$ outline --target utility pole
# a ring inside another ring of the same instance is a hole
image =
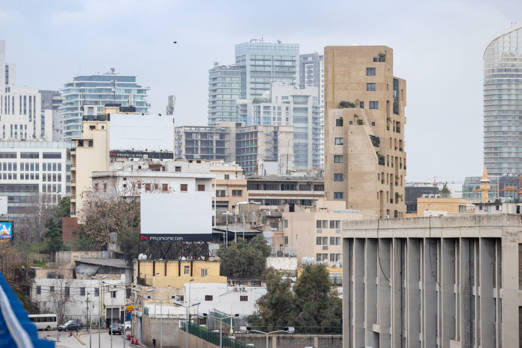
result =
[[[87,318],[89,333],[89,347],[92,348],[92,339],[90,327],[89,312],[89,298],[87,293],[86,307],[87,311]]]

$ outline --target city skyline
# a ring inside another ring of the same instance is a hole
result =
[[[34,1],[22,5],[12,2],[0,6],[0,27],[9,48],[9,62],[17,65],[19,84],[33,86],[39,89],[59,89],[75,75],[103,72],[114,66],[117,72],[135,75],[144,87],[151,87],[149,100],[154,113],[164,112],[168,94],[176,94],[176,125],[205,125],[208,105],[208,71],[216,60],[221,64],[233,64],[235,44],[262,37],[268,42],[280,41],[300,44],[300,54],[316,52],[322,53],[324,46],[353,44],[370,45],[383,44],[394,48],[397,75],[408,80],[406,142],[409,161],[407,181],[432,180],[433,174],[448,180],[462,180],[467,175],[479,175],[482,167],[483,143],[482,57],[486,44],[493,38],[507,29],[514,20],[512,13],[520,13],[522,4],[512,1],[490,2],[477,4],[466,1],[436,4],[405,2],[400,6],[383,4],[376,10],[371,5],[335,3],[326,6],[316,3],[279,3],[275,12],[259,7],[234,2],[225,5],[159,1],[146,5],[137,1],[97,2],[56,2],[44,5]],[[60,49],[63,42],[71,42],[67,50]],[[295,19],[284,14],[291,10],[295,12]],[[366,15],[358,19],[357,13]]]

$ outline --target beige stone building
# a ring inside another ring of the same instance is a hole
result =
[[[522,327],[522,216],[502,214],[471,214],[446,217],[429,217],[402,219],[353,221],[342,224],[343,251],[343,348],[376,347],[431,347],[454,348],[483,347],[519,347]]]
[[[248,200],[247,187],[247,181],[240,166],[234,163],[225,163],[221,161],[210,162],[210,173],[215,174],[216,202],[216,209],[217,213],[229,211],[230,212],[234,211],[239,202],[244,202]]]
[[[406,81],[393,76],[393,50],[385,46],[326,46],[324,58],[325,82],[325,189],[326,199],[346,201],[347,208],[360,210],[364,215],[386,217],[402,217],[406,211],[405,199],[406,154],[404,150],[404,126],[406,121],[404,110],[406,103]]]
[[[82,209],[87,197],[88,192],[92,191],[92,173],[96,171],[109,171],[109,129],[110,123],[105,116],[93,116],[91,117],[86,117],[82,123],[82,133],[81,137],[73,139],[75,146],[71,151],[71,216],[78,218],[79,222],[83,222],[82,213]]]
[[[283,250],[286,254],[290,253],[295,255],[300,265],[305,261],[323,263],[330,267],[342,267],[341,252],[341,221],[350,220],[359,220],[363,218],[359,212],[347,210],[344,201],[332,201],[318,200],[315,206],[304,206],[296,205],[293,212],[289,212],[288,205],[283,214],[283,231],[284,245],[279,245],[276,249]]]

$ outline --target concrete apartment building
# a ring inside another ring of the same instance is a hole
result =
[[[236,102],[240,119],[245,119],[247,125],[281,126],[293,126],[293,149],[294,155],[293,168],[297,170],[309,170],[313,168],[321,168],[323,155],[321,118],[318,91],[316,87],[297,88],[293,85],[281,82],[273,82],[269,91],[264,92],[263,96],[252,99],[241,99]]]
[[[2,141],[0,145],[0,196],[8,196],[8,217],[17,221],[25,216],[35,214],[41,205],[58,203],[61,198],[69,194],[68,189],[68,167],[67,152],[71,147],[71,143],[59,142],[33,141]]]
[[[393,50],[385,46],[326,46],[324,60],[325,70],[325,190],[327,200],[345,200],[349,209],[359,209],[364,215],[386,217],[402,217],[405,212],[405,195],[406,155],[404,148],[404,125],[406,121],[404,110],[406,103],[406,82],[393,76]]]
[[[286,204],[295,205],[311,206],[318,200],[324,198],[324,180],[318,177],[302,176],[277,176],[271,175],[269,176],[248,176],[247,181],[248,199],[252,202],[258,202],[264,206],[282,206]]]
[[[283,213],[283,229],[284,245],[277,248],[286,254],[290,253],[296,255],[299,266],[300,265],[312,262],[322,263],[329,267],[342,267],[341,226],[342,221],[355,220],[359,220],[363,218],[359,212],[347,210],[343,201],[327,201],[322,199],[317,201],[314,206],[298,206],[294,207],[293,211],[289,211],[288,206]]]
[[[432,217],[388,220],[356,221],[343,223],[343,334],[343,347],[444,347],[453,348],[476,347],[519,347],[522,327],[522,293],[521,262],[522,220],[520,215],[477,215],[473,214],[448,217]]]
[[[209,125],[215,125],[219,122],[238,122],[236,103],[241,97],[242,87],[242,78],[245,74],[245,67],[240,65],[220,65],[216,62],[213,68],[209,69],[209,91],[208,122]]]
[[[88,191],[92,190],[92,172],[97,171],[109,171],[109,130],[110,122],[107,117],[103,116],[86,116],[81,124],[82,128],[80,137],[73,139],[75,146],[71,151],[71,217],[78,217],[79,221],[82,222],[82,210],[86,199],[86,195]]]

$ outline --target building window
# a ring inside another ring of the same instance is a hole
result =
[[[189,266],[187,265],[185,265],[184,268],[184,274],[189,274],[190,270]]]
[[[374,83],[367,83],[366,86],[367,91],[376,91],[376,84]]]
[[[335,140],[335,145],[343,145],[344,143],[344,138],[340,137],[336,137]]]
[[[369,108],[372,109],[379,109],[379,102],[377,101],[370,101],[369,104]]]
[[[213,296],[211,295],[205,295],[205,301],[213,301]]]
[[[103,192],[107,192],[107,185],[105,182],[103,185]],[[54,178],[54,173],[53,176],[53,181],[55,181]]]
[[[330,220],[330,229],[338,229],[340,226],[340,220]]]
[[[116,293],[118,292],[114,291],[111,291],[111,296],[112,298],[116,298]]]
[[[150,183],[146,183],[145,186],[145,191],[149,192],[150,190],[151,192],[151,185]]]
[[[336,182],[340,182],[344,181],[344,174],[342,173],[334,173],[334,181]]]
[[[162,184],[162,191],[164,192],[168,191],[168,184]]]
[[[201,271],[201,277],[206,277],[208,274],[208,269],[204,268],[202,268]]]
[[[159,190],[159,184],[155,183],[154,185],[154,189],[155,191]]]
[[[284,244],[287,245],[288,245],[288,236],[284,236]]]
[[[229,180],[230,179],[230,175],[228,174],[224,174],[224,178],[225,180]]]
[[[288,228],[288,221],[286,218],[284,221],[284,228]]]
[[[80,290],[80,296],[85,296],[85,287],[81,287]]]
[[[216,197],[226,197],[226,190],[216,190]]]
[[[89,140],[88,142],[88,146],[91,147],[93,147],[93,140]]]
[[[188,184],[180,184],[180,191],[183,192],[187,192],[188,190]]]
[[[376,68],[374,67],[367,67],[366,70],[366,75],[369,76],[375,76],[376,74]]]
[[[50,292],[53,293],[55,292],[55,287],[54,286],[50,286]]]
[[[41,286],[37,286],[36,289],[37,295],[40,295],[41,293]]]
[[[334,192],[334,200],[341,200],[345,197],[344,196],[343,192]]]
[[[175,168],[175,172],[181,172],[181,166],[176,166]]]
[[[334,163],[344,163],[344,156],[342,155],[334,155]]]
[[[342,127],[343,125],[343,119],[342,117],[337,119],[336,120],[336,126]]]
[[[316,245],[321,245],[322,239],[321,237],[316,237]]]
[[[243,302],[249,301],[248,300],[248,296],[246,295],[240,295],[240,301]]]
[[[237,197],[242,196],[242,190],[232,190],[232,196],[233,196]]]
[[[198,187],[198,191],[205,191],[205,185],[203,184],[198,184],[197,189]]]
[[[360,102],[360,108],[363,109],[364,109],[364,101],[360,101],[359,104]]]
[[[95,288],[94,289],[94,293],[95,297],[99,297],[99,288],[97,287]]]

